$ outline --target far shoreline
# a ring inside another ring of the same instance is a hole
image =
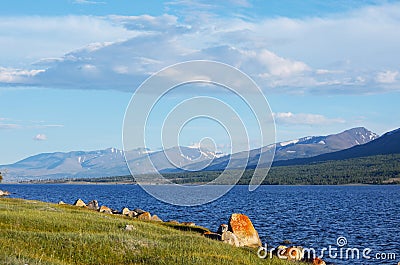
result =
[[[148,183],[144,184],[139,184],[135,182],[101,182],[83,181],[51,182],[43,182],[39,181],[37,182],[4,182],[0,183],[0,185],[102,185],[106,186],[111,185],[122,185],[155,186],[169,186],[173,185],[192,186],[205,185],[208,183],[193,183],[177,184],[171,183],[173,184],[152,184]],[[399,183],[372,183],[374,184],[368,183],[349,183],[347,184],[262,184],[259,186],[396,186],[400,185]],[[227,186],[227,184],[209,184],[215,186]],[[248,186],[248,184],[236,184],[232,186]]]

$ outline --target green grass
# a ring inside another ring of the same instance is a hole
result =
[[[254,249],[238,248],[202,237],[200,233],[201,228],[190,229],[183,226],[174,227],[163,223],[146,222],[121,216],[112,216],[68,205],[59,205],[27,200],[0,198],[0,264],[4,265],[13,264],[97,264],[225,264],[229,265],[240,264],[294,264],[275,259],[269,259],[263,260],[258,258]],[[134,225],[134,231],[124,231],[127,224]]]

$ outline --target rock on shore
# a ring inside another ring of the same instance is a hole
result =
[[[100,213],[113,214],[112,209],[104,205],[102,205],[99,210]]]
[[[247,247],[259,247],[262,245],[258,234],[248,216],[243,214],[235,213],[231,215],[229,221],[229,225],[225,224],[220,225],[217,233],[207,232],[203,234],[205,237],[213,239],[222,241],[225,243],[238,247],[246,246]]]
[[[79,199],[78,199],[77,199],[73,205],[80,207],[86,207],[85,201],[84,203],[83,200]]]
[[[10,192],[6,191],[0,190],[0,196],[6,196],[10,195]]]
[[[258,234],[248,216],[247,216],[243,214],[235,213],[231,215],[229,222],[228,231],[231,231],[237,238],[241,246],[258,247],[262,245],[261,241]]]

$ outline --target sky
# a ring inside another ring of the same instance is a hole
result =
[[[381,134],[399,127],[400,77],[400,3],[396,1],[341,0],[337,1],[257,0],[192,1],[186,0],[154,1],[110,0],[15,0],[0,2],[0,147],[0,164],[9,164],[38,153],[79,150],[96,150],[111,147],[122,148],[122,131],[125,112],[133,94],[142,83],[153,74],[170,65],[190,60],[211,60],[234,66],[254,80],[268,101],[276,126],[276,142],[312,135],[323,135],[335,133],[354,127],[363,126],[372,131]],[[182,145],[196,145],[205,137],[212,137],[218,149],[229,152],[230,143],[227,135],[216,122],[206,120],[189,122],[178,142]],[[166,102],[179,102],[196,94],[209,95],[236,106],[243,121],[249,118],[244,107],[236,104],[237,99],[226,90],[211,91],[188,85],[175,94],[167,95]],[[155,132],[148,132],[149,148],[158,150],[160,136]],[[169,107],[165,104],[155,114],[155,120],[162,122]],[[249,132],[251,148],[258,144]]]

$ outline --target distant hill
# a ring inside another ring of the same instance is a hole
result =
[[[367,143],[378,138],[379,136],[363,127],[356,127],[337,134],[333,134],[326,136],[315,136],[302,138],[286,142],[277,143],[276,150],[274,159],[275,161],[292,159],[310,157],[326,153],[329,153],[346,149],[355,146]]]
[[[42,179],[79,178],[84,178],[131,175],[125,161],[123,151],[115,148],[109,148],[104,150],[88,151],[81,151],[45,153],[32,156],[10,165],[4,165],[0,166],[0,172],[7,171],[4,181],[12,181]],[[209,160],[218,155],[208,151],[192,147],[175,147],[160,151],[152,151],[148,149],[142,148],[137,149],[126,152],[126,157],[135,174],[151,173],[155,172],[154,167],[158,170],[174,167],[167,158],[167,156],[175,163],[183,167],[195,161]],[[146,158],[151,157],[151,162]]]
[[[307,164],[326,161],[333,160],[340,160],[363,157],[373,156],[377,155],[400,154],[400,128],[393,131],[389,132],[378,138],[365,144],[356,146],[340,151],[324,154],[309,158],[299,159],[295,159],[283,161],[278,161],[274,162],[274,166],[293,165],[298,165]]]

